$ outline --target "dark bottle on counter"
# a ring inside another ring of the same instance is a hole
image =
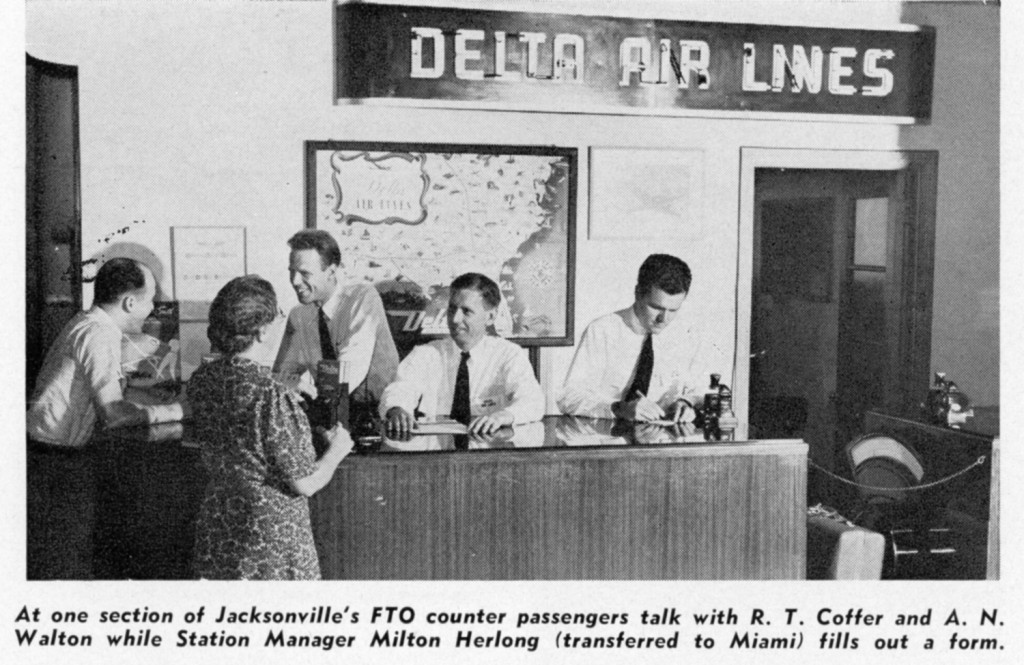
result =
[[[734,440],[735,432],[738,422],[732,407],[732,393],[730,387],[724,384],[720,384],[718,396],[718,427],[721,440]]]
[[[714,373],[710,375],[710,383],[709,387],[705,393],[703,405],[701,407],[702,423],[705,440],[719,440],[721,436],[720,425],[721,406],[720,395],[720,374]]]
[[[925,403],[922,405],[925,415],[927,421],[933,424],[944,426],[947,422],[949,382],[947,382],[945,373],[941,372],[937,372],[934,378],[934,382],[928,393]]]
[[[312,423],[328,429],[332,428],[336,423],[342,425],[347,431],[349,427],[349,392],[347,382],[339,382],[340,374],[340,364],[338,360],[322,360],[318,362],[315,383],[318,395],[316,401],[319,422]]]

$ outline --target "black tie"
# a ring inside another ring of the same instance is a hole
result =
[[[468,366],[468,360],[471,355],[467,352],[462,352],[461,358],[456,377],[455,385],[451,410],[451,417],[458,422],[468,425],[471,419],[469,375]]]
[[[332,342],[328,325],[328,320],[322,309],[318,307],[318,322],[320,342],[322,358],[325,360],[337,360],[337,352]]]
[[[654,360],[652,335],[648,333],[642,346],[637,362],[633,381],[629,388],[622,398],[625,401],[633,401],[640,395],[646,396],[648,391],[653,369]]]

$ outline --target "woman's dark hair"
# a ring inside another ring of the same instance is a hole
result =
[[[270,283],[257,275],[249,275],[232,279],[217,294],[209,309],[209,325],[207,334],[214,352],[233,355],[246,350],[253,344],[260,328],[274,321],[278,313],[276,295]]]

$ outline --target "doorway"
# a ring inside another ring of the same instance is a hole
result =
[[[785,151],[764,150],[749,165],[744,154],[750,228],[750,247],[750,281],[750,293],[748,421],[750,438],[802,438],[809,444],[811,460],[828,469],[839,470],[841,447],[862,429],[864,412],[872,408],[907,409],[925,394],[929,381],[932,264],[934,250],[935,152],[867,153],[880,159],[842,152],[792,151],[812,156],[802,160]],[[772,153],[784,153],[782,158],[771,160]]]

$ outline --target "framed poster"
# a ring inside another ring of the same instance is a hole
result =
[[[573,339],[574,255],[577,152],[575,148],[524,146],[366,143],[311,141],[306,142],[306,226],[329,230],[341,245],[343,280],[373,282],[381,294],[396,338],[413,335],[439,336],[447,334],[446,313],[449,282],[465,272],[479,272],[497,281],[503,293],[494,332],[525,346],[572,345]]]
[[[594,147],[590,150],[590,211],[589,240],[619,240],[639,238],[702,237],[704,233],[702,212],[704,151],[654,148]]]
[[[172,271],[175,299],[180,303],[181,321],[206,321],[210,304],[217,293],[230,279],[246,274],[246,228],[241,226],[172,226],[171,231]]]

